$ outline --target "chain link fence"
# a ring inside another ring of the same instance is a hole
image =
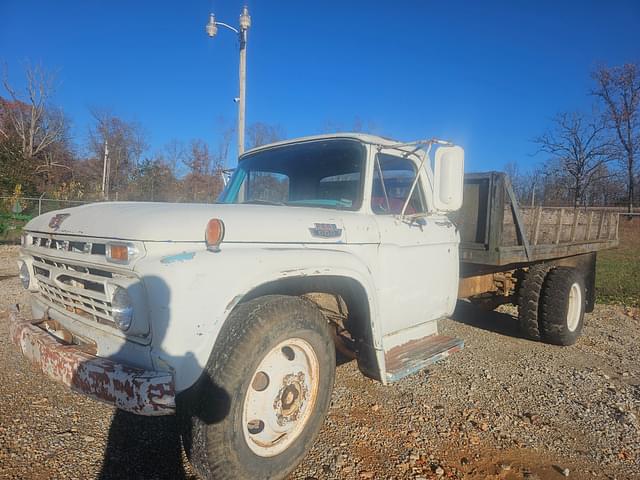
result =
[[[62,200],[40,197],[26,197],[0,196],[0,242],[5,243],[13,243],[19,241],[22,228],[29,220],[41,214],[52,211],[76,206],[93,202],[87,201]]]

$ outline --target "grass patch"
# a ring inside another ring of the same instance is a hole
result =
[[[596,294],[598,303],[613,303],[636,307],[640,307],[640,217],[634,217],[631,221],[621,215],[619,230],[620,243],[618,248],[598,253],[596,272]]]

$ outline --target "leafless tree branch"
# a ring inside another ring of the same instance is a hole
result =
[[[55,75],[45,71],[41,66],[27,66],[26,71],[26,81],[25,94],[21,96],[8,80],[8,74],[5,67],[2,82],[11,99],[10,104],[5,106],[6,113],[20,141],[24,158],[30,159],[39,155],[56,142],[63,141],[66,131],[66,122],[63,113],[49,105],[51,99],[55,91]],[[8,136],[8,132],[3,132],[4,136]]]
[[[547,171],[559,176],[568,176],[573,199],[574,207],[579,206],[583,201],[587,190],[598,177],[598,173],[611,158],[611,143],[604,134],[606,127],[603,120],[598,117],[594,118],[588,118],[579,113],[560,113],[554,119],[552,128],[538,137],[534,140],[539,146],[539,151],[548,154]]]
[[[625,168],[627,180],[627,193],[628,211],[632,212],[635,186],[636,162],[637,153],[640,147],[640,67],[636,64],[626,64],[618,67],[608,68],[603,66],[597,69],[592,75],[597,87],[591,93],[601,100],[606,109],[605,117],[608,127],[614,131],[617,140],[619,153],[617,154],[618,160]]]

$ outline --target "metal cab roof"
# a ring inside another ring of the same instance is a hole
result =
[[[300,137],[272,143],[253,148],[247,151],[238,158],[241,162],[245,157],[260,151],[298,143],[323,140],[338,139],[351,139],[359,141],[363,143],[386,146],[399,144],[395,140],[379,136],[369,134],[350,132],[341,132],[337,133],[334,133]]]

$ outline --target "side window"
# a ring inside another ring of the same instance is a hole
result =
[[[374,168],[373,187],[371,205],[375,214],[400,214],[416,176],[416,167],[412,161],[404,158],[383,154],[378,154]],[[418,181],[405,211],[406,214],[422,213],[426,211],[425,205],[420,183]]]
[[[247,201],[251,201],[255,200],[282,203],[289,201],[289,176],[280,173],[272,172],[250,171],[248,181]]]

